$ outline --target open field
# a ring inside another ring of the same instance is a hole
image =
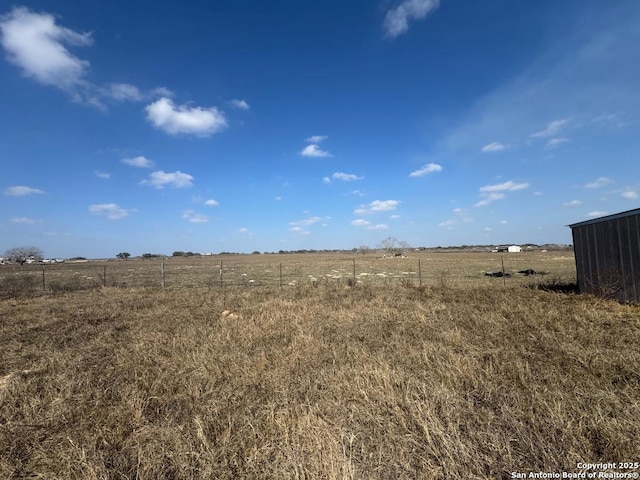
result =
[[[411,252],[404,258],[384,258],[380,255],[332,254],[278,254],[177,257],[147,260],[111,260],[45,265],[0,265],[0,295],[8,296],[25,291],[32,293],[39,291],[52,292],[107,286],[130,287],[153,287],[157,286],[178,287],[262,286],[327,285],[374,285],[387,286],[399,284],[421,286],[439,284],[491,286],[505,281],[485,277],[485,272],[505,270],[514,274],[508,282],[528,284],[553,281],[564,283],[575,282],[575,265],[572,251],[533,252],[514,254]],[[532,269],[545,275],[524,277],[514,273],[526,269]]]
[[[500,257],[479,255],[457,265],[444,253],[425,270],[422,289],[395,279],[349,287],[335,279],[321,284],[215,288],[102,288],[0,299],[0,478],[156,479],[309,478],[345,479],[430,478],[512,478],[511,472],[581,472],[576,463],[638,461],[640,421],[640,308],[602,299],[537,289],[532,278],[486,279],[482,271],[500,269]],[[547,278],[563,276],[553,255],[515,265],[517,257],[505,256],[505,269],[533,268],[550,272]],[[336,264],[330,260],[318,272]]]

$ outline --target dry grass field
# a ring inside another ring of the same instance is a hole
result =
[[[386,258],[375,254],[359,255],[350,253],[230,255],[157,258],[149,260],[109,260],[47,265],[0,265],[0,296],[14,296],[21,293],[60,292],[104,286],[125,287],[177,287],[266,286],[344,285],[350,282],[356,285],[390,286],[398,284],[420,286],[439,284],[488,286],[505,282],[485,277],[486,272],[504,271],[513,274],[510,283],[530,284],[556,282],[564,283],[575,282],[575,265],[572,251],[528,252],[519,254],[413,252],[405,258]],[[517,271],[531,269],[544,274],[530,277],[520,276]]]
[[[357,259],[358,272],[377,279],[348,286],[351,258],[280,256],[249,256],[233,259],[237,282],[218,288],[193,285],[189,288],[114,287],[36,292],[0,300],[0,478],[91,479],[188,479],[277,478],[316,479],[512,478],[511,472],[577,472],[576,462],[640,461],[638,434],[640,426],[640,308],[593,297],[536,288],[537,284],[558,285],[571,280],[572,255],[552,252],[503,257],[508,271],[526,268],[549,272],[545,277],[487,278],[484,271],[501,269],[500,257],[480,254],[420,254],[424,287],[402,279],[416,259]],[[255,276],[278,265],[300,270],[280,289],[277,280],[245,288],[242,273]],[[197,259],[189,270],[211,275],[214,259]],[[322,274],[327,280],[313,284],[302,279]],[[179,265],[166,261],[167,274]]]

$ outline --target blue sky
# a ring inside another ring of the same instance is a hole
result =
[[[0,252],[15,246],[36,245],[49,257],[114,257],[118,252],[145,253],[294,250],[374,247],[391,235],[414,246],[571,242],[569,223],[640,207],[640,11],[636,1],[544,0],[491,0],[470,3],[457,0],[297,1],[216,0],[183,2],[41,0],[6,6],[1,10],[0,117]]]

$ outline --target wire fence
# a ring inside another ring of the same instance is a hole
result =
[[[486,281],[487,276],[501,276],[504,283],[506,278],[521,277],[514,274],[526,265],[533,272],[531,259],[509,257],[505,267],[504,257],[489,256],[458,258],[445,256],[435,258],[389,258],[372,257],[341,259],[334,258],[304,261],[268,262],[200,259],[186,260],[176,260],[169,258],[163,261],[150,260],[90,261],[83,263],[0,265],[0,296],[8,297],[30,292],[60,292],[105,287],[163,287],[167,288],[186,287],[207,287],[212,288],[265,286],[283,288],[298,286],[318,287],[322,285],[354,287],[360,285],[383,286],[399,285],[420,287],[426,285]],[[572,257],[567,257],[563,264],[553,263],[557,268],[551,272],[538,271],[543,276],[552,274],[556,277],[576,278]]]

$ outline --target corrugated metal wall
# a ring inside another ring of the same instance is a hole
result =
[[[634,214],[597,222],[587,222],[583,225],[578,224],[571,226],[575,253],[578,282],[580,292],[594,294],[616,299],[623,302],[640,303],[640,214]]]

